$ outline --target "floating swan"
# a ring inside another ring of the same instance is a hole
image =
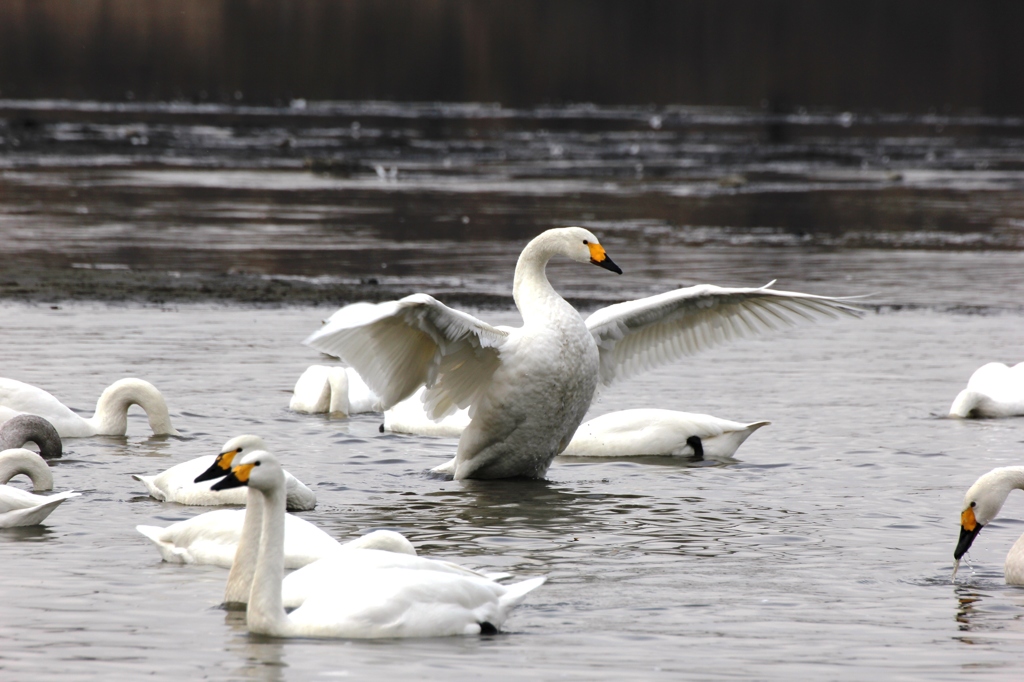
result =
[[[279,637],[368,638],[489,634],[497,632],[512,609],[546,579],[541,577],[506,586],[485,578],[428,570],[411,570],[406,568],[346,569],[336,574],[332,582],[322,585],[322,591],[309,597],[293,613],[285,614],[282,597],[282,584],[284,569],[284,545],[286,541],[283,472],[277,459],[269,453],[255,452],[247,455],[232,470],[232,474],[213,486],[220,489],[247,484],[264,498],[264,511],[257,558],[247,610],[247,626],[250,632]]]
[[[708,456],[714,458],[729,458],[755,430],[771,423],[766,420],[745,424],[708,415],[661,409],[633,409],[604,414],[581,425],[561,455],[567,457],[622,457],[652,455]],[[428,418],[420,398],[423,391],[422,387],[415,394],[384,413],[383,431],[420,435],[458,437],[469,424],[468,410],[462,409],[437,421]],[[442,466],[434,470],[443,473],[452,473]]]
[[[48,419],[62,438],[101,435],[124,436],[127,430],[127,410],[133,403],[140,406],[145,410],[154,435],[178,435],[177,431],[172,427],[167,407],[163,397],[153,385],[141,379],[131,378],[121,379],[104,390],[97,402],[94,417],[86,419],[76,414],[43,389],[11,379],[0,378],[0,407],[7,408],[0,411],[0,421],[5,421],[18,413],[34,414]]]
[[[45,459],[53,459],[62,457],[62,441],[56,429],[45,419],[36,415],[22,414],[17,414],[0,425],[0,451],[16,448],[20,448],[28,442],[34,442],[39,449],[39,454]]]
[[[340,413],[346,415],[368,412],[381,412],[380,400],[369,388],[354,369],[339,366],[331,367],[320,365],[311,365],[300,377],[295,385],[289,407],[293,411],[305,413]]]
[[[550,229],[529,242],[518,259],[512,293],[524,322],[522,328],[495,327],[444,305],[424,293],[381,304],[358,303],[342,308],[304,342],[316,349],[340,357],[355,368],[388,409],[426,384],[425,405],[432,420],[468,406],[472,420],[459,440],[456,458],[444,467],[457,478],[543,477],[553,458],[565,448],[586,414],[597,387],[743,335],[822,315],[857,314],[858,310],[843,300],[761,287],[737,289],[700,285],[601,308],[585,320],[550,285],[544,269],[555,254],[620,272],[590,231],[577,227]]]
[[[22,474],[26,475],[32,480],[34,490],[41,491],[52,490],[53,484],[52,475],[46,462],[36,453],[25,449],[15,448],[0,452],[0,528],[38,525],[66,499],[80,495],[80,493],[68,491],[48,496],[38,495],[5,484],[15,476]]]
[[[970,378],[967,387],[959,393],[951,406],[949,415],[953,417],[970,418],[998,418],[1024,415],[1024,361],[1012,367],[996,362],[992,362],[984,365],[974,372]]]
[[[151,496],[159,500],[191,505],[209,506],[224,505],[246,505],[246,491],[240,490],[210,491],[211,482],[196,482],[196,478],[218,463],[222,469],[222,475],[226,475],[230,470],[232,459],[238,455],[249,451],[266,449],[263,439],[254,435],[243,435],[231,439],[224,444],[219,455],[211,455],[200,457],[178,464],[155,476],[132,475],[134,479],[144,483]],[[292,511],[303,511],[315,509],[317,496],[310,489],[289,473],[285,472],[287,484],[287,508]]]
[[[996,518],[1008,495],[1014,489],[1024,489],[1024,465],[997,468],[983,475],[970,487],[965,496],[961,518],[961,528],[958,543],[954,552],[955,561],[953,575],[955,579],[961,558],[969,549],[982,528]],[[1004,568],[1005,580],[1008,585],[1024,585],[1024,534],[1014,544],[1007,555]]]
[[[505,573],[483,574],[450,562],[418,557],[412,544],[398,532],[380,530],[370,533],[348,543],[338,545],[332,553],[302,567],[285,577],[282,586],[283,601],[286,608],[294,608],[302,604],[309,596],[323,590],[323,585],[334,582],[339,571],[358,567],[364,570],[399,567],[417,570],[431,570],[496,579],[508,577]],[[226,586],[224,604],[248,603],[257,558],[264,506],[263,497],[255,489],[230,488],[247,493],[247,505],[243,524]],[[224,455],[199,478],[206,480],[223,477],[231,472],[223,469]]]

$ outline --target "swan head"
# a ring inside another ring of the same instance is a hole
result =
[[[244,486],[248,486],[265,493],[284,488],[285,482],[284,472],[277,458],[270,452],[263,450],[255,450],[241,458],[240,462],[233,466],[229,475],[211,486],[211,490],[222,490]]]
[[[262,438],[255,435],[248,434],[235,437],[226,442],[210,467],[193,480],[197,483],[223,477],[230,474],[233,463],[237,456],[256,450],[265,450],[265,444]]]
[[[960,560],[967,552],[980,531],[997,516],[1011,490],[1024,487],[1024,467],[1001,467],[984,474],[970,487],[965,496],[961,516],[961,525],[958,543],[954,552],[954,578]]]
[[[607,255],[603,247],[596,236],[585,228],[572,226],[547,230],[533,240],[524,253],[530,250],[530,246],[540,246],[550,254],[557,253],[568,257],[578,262],[594,264],[618,274],[622,274],[621,270]]]

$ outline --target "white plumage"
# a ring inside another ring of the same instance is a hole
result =
[[[981,476],[967,491],[962,509],[960,538],[954,553],[955,561],[953,575],[955,579],[960,559],[969,549],[982,528],[997,517],[1010,492],[1017,489],[1024,490],[1024,465],[997,468]],[[1021,535],[1011,548],[1005,560],[1004,571],[1006,584],[1024,585],[1024,535]]]
[[[356,371],[351,368],[335,366],[312,365],[305,370],[295,384],[289,406],[292,411],[315,414],[322,413],[334,413],[345,415],[382,411],[380,400],[365,383]]]
[[[959,393],[950,408],[949,415],[953,417],[968,418],[998,418],[1024,415],[1024,361],[1012,367],[996,362],[992,362],[984,365],[974,372],[970,378],[967,387]]]
[[[16,475],[26,475],[33,481],[33,490],[40,491],[52,490],[53,478],[48,466],[39,454],[25,449],[15,448],[0,452],[0,528],[5,528],[38,525],[47,517],[66,499],[80,495],[72,491],[67,491],[47,496],[34,494],[13,486],[5,485]]]
[[[213,481],[195,482],[196,477],[205,472],[221,457],[226,457],[224,475],[230,470],[231,458],[250,451],[266,448],[263,439],[255,435],[243,435],[231,439],[224,444],[219,455],[207,455],[180,463],[155,476],[133,475],[134,479],[143,483],[151,496],[159,500],[199,506],[246,505],[246,492],[238,489],[219,491],[210,490]],[[287,508],[291,511],[305,511],[315,509],[317,496],[309,488],[289,473],[285,471],[287,487]]]
[[[387,409],[425,385],[424,404],[431,420],[468,408],[471,421],[461,436],[453,468],[455,478],[543,477],[553,458],[567,446],[588,409],[597,387],[743,335],[754,333],[822,315],[858,314],[858,310],[843,300],[761,287],[733,289],[702,285],[602,308],[585,320],[551,287],[544,269],[555,254],[617,270],[591,232],[577,227],[550,229],[532,240],[519,256],[512,293],[524,323],[521,328],[494,327],[421,294],[382,304],[357,304],[340,309],[305,342],[318,350],[340,357],[359,372]]]
[[[104,390],[97,402],[94,417],[83,418],[64,405],[51,394],[40,388],[12,379],[0,378],[0,423],[22,413],[37,415],[46,419],[53,425],[62,438],[101,435],[124,436],[127,431],[127,411],[132,404],[139,405],[146,413],[154,435],[179,435],[172,426],[165,400],[158,390],[150,383],[140,379],[130,378],[121,379]]]

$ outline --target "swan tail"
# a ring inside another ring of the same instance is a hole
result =
[[[0,514],[0,528],[21,527],[39,525],[44,520],[66,499],[81,494],[70,491],[46,497],[47,501],[37,506],[29,508],[14,510],[4,514]]]
[[[166,501],[166,498],[163,492],[154,483],[156,476],[147,476],[132,474],[133,479],[144,484],[149,492],[150,496],[160,501]]]
[[[155,544],[161,555],[163,561],[171,563],[193,563],[190,556],[187,551],[177,547],[171,542],[166,541],[163,536],[166,529],[158,526],[137,525],[135,529]]]
[[[541,586],[547,580],[545,575],[540,577],[521,581],[507,586],[507,591],[499,597],[499,604],[504,609],[511,609],[518,605],[524,600],[528,593]]]

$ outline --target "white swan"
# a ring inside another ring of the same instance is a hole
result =
[[[250,632],[280,637],[360,638],[466,635],[497,632],[512,609],[545,580],[541,577],[506,586],[484,578],[435,571],[411,570],[403,568],[346,569],[289,615],[285,613],[282,598],[285,534],[284,477],[278,460],[269,453],[255,452],[247,455],[217,487],[248,485],[264,497],[264,512],[256,565],[247,610],[247,625]]]
[[[719,458],[731,457],[743,442],[756,430],[771,423],[762,421],[745,424],[708,415],[661,409],[633,409],[601,415],[581,425],[561,456],[580,457],[621,457],[651,455],[680,455]]]
[[[339,413],[345,415],[381,411],[380,400],[365,383],[355,370],[346,367],[334,366],[313,365],[308,367],[296,382],[289,407],[293,411],[305,413]]]
[[[968,418],[998,418],[1024,415],[1024,361],[1012,367],[996,362],[992,362],[984,365],[974,372],[970,378],[967,387],[959,393],[950,408],[949,415],[953,417]]]
[[[771,422],[761,421],[745,424],[708,415],[661,409],[633,409],[607,413],[586,422],[578,427],[570,442],[560,456],[569,457],[622,457],[652,455],[678,455],[720,458],[731,457],[743,442],[756,430]],[[459,437],[470,421],[467,409],[461,409],[437,421],[428,417],[421,401],[422,389],[385,412],[381,431],[433,436]],[[433,469],[440,473],[454,473],[446,470],[450,463]]]
[[[512,294],[525,323],[519,328],[495,327],[446,306],[424,293],[376,305],[364,303],[343,307],[304,342],[316,349],[340,357],[355,368],[381,399],[385,410],[413,393],[421,384],[428,386],[425,396],[428,415],[436,419],[468,406],[472,421],[462,434],[454,461],[446,465],[459,478],[543,477],[553,458],[566,447],[589,407],[597,387],[736,337],[819,315],[854,314],[860,312],[844,300],[762,288],[728,289],[705,284],[601,308],[585,320],[551,287],[545,272],[547,262],[557,254],[620,272],[591,232],[578,227],[550,229],[529,242],[518,259]]]
[[[159,500],[199,506],[246,505],[246,494],[244,490],[212,491],[210,487],[215,476],[198,479],[216,465],[220,471],[219,477],[229,473],[232,462],[237,455],[254,450],[266,450],[263,439],[255,435],[243,435],[228,440],[223,446],[219,455],[202,456],[176,465],[155,476],[132,475],[134,479],[143,483],[151,496]],[[317,497],[309,488],[289,473],[285,472],[287,484],[287,508],[291,511],[303,511],[315,509]]]
[[[39,449],[39,454],[45,459],[53,459],[62,457],[63,452],[61,439],[55,428],[45,419],[36,415],[18,414],[0,425],[0,451],[16,448],[20,448],[28,442],[34,442]]]
[[[0,452],[0,528],[5,528],[38,525],[66,499],[81,495],[71,490],[49,496],[37,495],[6,484],[13,476],[24,474],[32,480],[34,490],[41,491],[51,490],[53,486],[53,478],[48,466],[39,454],[25,449],[15,448]]]
[[[0,378],[0,407],[7,408],[0,411],[0,421],[5,421],[18,413],[34,414],[48,419],[62,438],[101,435],[124,436],[127,430],[127,410],[133,403],[140,406],[145,410],[154,435],[179,435],[172,426],[164,398],[152,384],[141,379],[131,378],[121,379],[104,390],[97,402],[94,416],[88,419],[80,416],[61,403],[53,396],[40,388],[11,379]]]
[[[1024,489],[1024,465],[997,468],[983,475],[970,487],[965,496],[961,518],[961,528],[958,543],[954,552],[955,561],[953,575],[955,579],[960,560],[969,549],[982,528],[996,518],[1010,492],[1016,489]],[[1007,555],[1004,568],[1005,580],[1008,585],[1024,585],[1024,534],[1014,544]]]

